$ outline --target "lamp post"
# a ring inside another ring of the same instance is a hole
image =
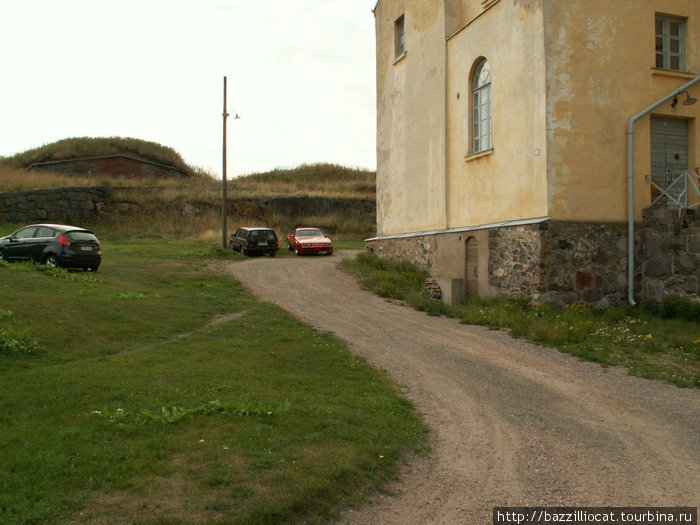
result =
[[[226,192],[227,188],[227,135],[227,118],[229,115],[227,112],[227,77],[224,75],[223,92],[223,143],[222,154],[223,158],[222,163],[222,249],[227,249],[227,214],[226,216],[227,198]]]
[[[227,201],[227,197],[226,193],[227,189],[227,118],[229,114],[227,111],[227,77],[224,75],[223,90],[223,123],[222,172],[222,249],[227,249],[227,218],[226,213]],[[240,117],[236,111],[233,119],[239,119]]]

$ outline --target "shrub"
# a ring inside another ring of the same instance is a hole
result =
[[[0,328],[0,356],[9,357],[29,357],[39,352],[39,345],[37,341],[33,339],[25,332],[17,331],[11,328]]]
[[[643,309],[653,315],[666,319],[679,319],[694,322],[700,322],[700,303],[676,297],[665,297],[662,302],[652,302],[643,304]]]

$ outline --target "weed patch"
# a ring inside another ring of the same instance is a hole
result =
[[[41,349],[38,341],[31,336],[26,330],[20,330],[14,326],[16,317],[12,311],[8,309],[0,309],[0,359],[5,358],[26,358],[35,356],[39,354]]]
[[[190,408],[179,406],[163,406],[156,410],[141,409],[136,414],[121,408],[113,410],[105,408],[101,410],[94,410],[89,414],[102,418],[123,428],[155,422],[166,425],[176,423],[186,418],[198,416],[209,416],[221,414],[226,414],[241,417],[251,417],[255,416],[268,417],[288,411],[288,402],[276,408],[254,406],[249,403],[235,403],[231,402],[225,403],[217,399],[195,408]]]
[[[12,328],[0,328],[0,357],[19,358],[30,357],[38,354],[40,350],[39,343],[26,332],[16,330]]]
[[[362,252],[354,259],[346,259],[341,262],[341,266],[358,276],[363,286],[384,298],[405,300],[410,297],[420,295],[424,281],[428,277],[427,273],[404,261],[383,258]]]

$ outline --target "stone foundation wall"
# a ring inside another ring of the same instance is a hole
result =
[[[672,296],[695,300],[700,299],[700,213],[693,210],[687,210],[679,214],[678,209],[660,208],[645,209],[644,226],[638,265],[641,276],[640,296],[646,300],[661,301],[664,297]]]
[[[393,238],[371,241],[367,242],[367,249],[372,253],[380,257],[390,258],[409,261],[421,269],[426,271],[435,276],[436,274],[434,270],[437,268],[437,244],[435,235],[427,235],[407,238]]]
[[[488,250],[488,273],[478,278],[487,280],[479,295],[506,298],[521,294],[536,303],[565,304],[582,303],[598,309],[627,302],[627,224],[570,222],[551,220],[534,224],[502,226],[486,229],[488,241],[480,244],[479,250]],[[634,296],[637,301],[658,301],[670,295],[700,301],[700,215],[689,210],[678,216],[678,210],[662,209],[645,210],[644,224],[635,224],[635,259]],[[453,242],[459,232],[447,232],[421,236],[372,240],[367,247],[377,255],[407,260],[428,271],[432,277],[464,279],[464,262],[448,265],[439,251]],[[466,253],[451,249],[451,257],[464,259]],[[458,237],[462,243],[475,232],[462,232]],[[446,265],[454,268],[452,275],[445,271]]]
[[[495,295],[506,297],[522,294],[534,302],[544,302],[554,304],[566,304],[583,303],[598,309],[620,304],[626,300],[627,286],[627,234],[626,225],[621,223],[587,223],[556,221],[548,221],[536,225],[500,228],[489,230],[490,259],[489,272],[489,283],[495,291]]]
[[[546,268],[542,254],[543,238],[543,232],[546,233],[547,223],[493,228],[488,230],[488,249],[489,253],[488,274],[488,281],[491,295],[506,298],[521,294],[536,301],[546,288],[545,281]]]
[[[40,222],[77,223],[88,220],[101,211],[102,203],[108,190],[106,187],[63,187],[65,188],[28,190],[0,193],[0,221],[4,222],[27,223]]]

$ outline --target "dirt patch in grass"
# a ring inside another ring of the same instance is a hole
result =
[[[183,333],[176,336],[180,339],[186,338],[205,331],[213,327],[226,322],[241,318],[245,316],[246,312],[234,312],[236,313],[231,313],[219,315],[215,316],[208,324],[203,327],[197,330]]]
[[[210,491],[204,499],[198,497],[201,493],[195,482],[182,472],[168,477],[158,477],[150,479],[140,491],[130,491],[124,490],[92,494],[92,501],[81,511],[72,518],[74,522],[84,524],[102,524],[108,522],[114,525],[125,525],[137,522],[143,522],[170,517],[184,523],[195,523],[212,522],[223,517],[220,514],[207,508],[207,500],[213,499]],[[198,494],[197,498],[193,498],[193,494]]]
[[[214,486],[206,479],[206,473],[212,470],[206,461],[196,462],[177,456],[172,462],[172,472],[165,476],[154,476],[137,481],[137,485],[132,489],[96,492],[91,494],[91,499],[81,511],[72,517],[72,522],[83,524],[100,524],[108,523],[115,525],[149,522],[206,523],[219,522],[226,517],[215,509],[230,496],[231,487],[226,485]],[[223,462],[217,461],[217,467],[235,471],[242,471],[245,467],[245,461],[233,452]]]

